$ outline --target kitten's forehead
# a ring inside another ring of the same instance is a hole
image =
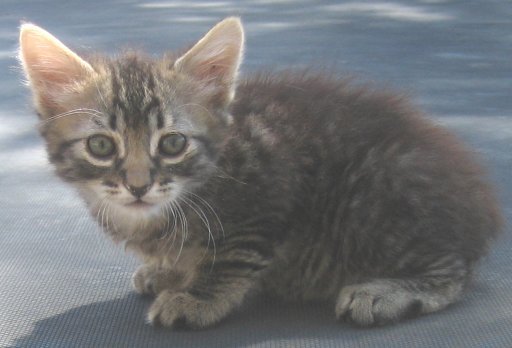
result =
[[[112,103],[113,111],[110,117],[109,123],[112,128],[116,129],[121,124],[131,128],[138,128],[150,125],[158,129],[164,128],[164,120],[162,112],[162,101],[157,91],[157,71],[151,63],[139,58],[135,56],[121,58],[110,65],[110,72],[112,95]]]

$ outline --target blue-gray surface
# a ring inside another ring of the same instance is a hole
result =
[[[454,130],[481,155],[499,192],[508,221],[512,216],[512,5],[509,0],[339,1],[246,0],[204,1],[117,0],[113,1],[36,1],[2,0],[0,10],[0,346],[40,347],[105,346],[253,347],[512,347],[512,232],[510,226],[490,256],[483,262],[480,274],[463,301],[442,312],[390,327],[362,330],[335,322],[332,308],[325,306],[275,303],[261,298],[213,329],[197,332],[156,329],[144,323],[143,316],[150,302],[134,294],[128,283],[136,261],[106,239],[92,222],[74,192],[54,177],[35,129],[36,118],[27,104],[28,92],[21,84],[21,76],[14,57],[19,20],[28,20],[45,27],[71,46],[83,50],[96,49],[112,53],[130,43],[156,53],[183,46],[198,38],[215,22],[228,15],[241,15],[246,25],[248,45],[243,73],[271,66],[276,69],[314,65],[325,67],[330,71],[347,71],[407,93],[437,121]]]

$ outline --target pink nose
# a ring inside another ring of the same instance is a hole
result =
[[[125,185],[126,187],[132,194],[134,196],[137,198],[141,198],[143,196],[148,192],[151,187],[151,184],[147,184],[149,185],[139,186]]]

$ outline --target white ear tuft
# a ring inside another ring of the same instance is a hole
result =
[[[223,89],[229,102],[233,97],[236,84],[236,80],[238,72],[242,59],[244,43],[244,32],[240,19],[235,17],[229,17],[216,25],[197,43],[186,53],[175,62],[175,69],[180,72],[191,75],[194,78],[208,84],[213,84]]]
[[[43,107],[48,108],[53,106],[57,103],[59,95],[73,88],[75,84],[79,83],[94,72],[90,64],[85,61],[49,33],[41,28],[35,25],[27,23],[22,25],[20,29],[20,45],[19,58],[36,98],[36,103],[38,107]]]

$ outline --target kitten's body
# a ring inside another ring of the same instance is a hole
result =
[[[263,290],[288,299],[335,301],[337,315],[363,325],[395,321],[408,315],[436,311],[456,300],[465,286],[473,268],[500,227],[499,209],[479,170],[465,150],[449,134],[427,122],[404,103],[391,95],[347,87],[344,82],[305,74],[253,78],[240,82],[231,103],[238,63],[242,40],[224,43],[219,31],[228,36],[240,29],[235,19],[222,22],[180,60],[154,62],[135,56],[92,62],[85,81],[68,88],[60,99],[40,93],[29,62],[23,61],[36,91],[38,108],[44,120],[43,129],[51,158],[60,176],[76,185],[107,232],[139,254],[145,263],[134,275],[135,290],[158,296],[149,313],[149,320],[170,326],[181,318],[194,328],[213,324],[239,305],[251,290]],[[85,129],[89,137],[98,131],[87,117],[61,118],[54,116],[73,109],[86,116],[85,107],[97,110],[101,130],[108,128],[117,145],[113,159],[89,158],[71,130]],[[161,159],[159,137],[167,129],[185,134],[189,142],[184,154]],[[132,206],[127,191],[152,202]],[[218,51],[219,39],[228,49]],[[134,191],[147,186],[142,196]]]

